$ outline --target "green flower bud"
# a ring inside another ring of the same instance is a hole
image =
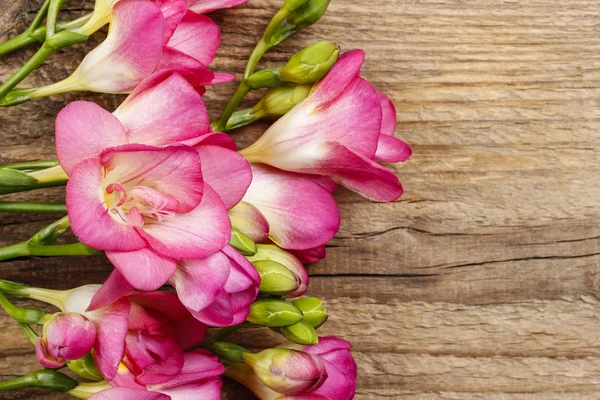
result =
[[[2,382],[2,390],[11,390],[23,388],[38,387],[63,392],[67,392],[78,386],[78,382],[63,374],[53,369],[41,369],[26,375],[11,379]]]
[[[302,6],[310,0],[285,0],[283,7],[290,11],[296,10],[297,9]]]
[[[212,352],[219,356],[219,357],[234,363],[244,363],[244,354],[250,351],[242,346],[227,342],[215,342],[211,347]]]
[[[325,308],[321,299],[314,297],[304,297],[299,299],[292,301],[292,304],[302,311],[304,316],[303,321],[308,323],[315,329],[319,327],[325,323],[328,318],[328,314]]]
[[[251,256],[255,255],[257,250],[256,245],[250,238],[238,230],[232,227],[231,232],[231,238],[229,244],[243,255],[247,256]]]
[[[338,60],[340,53],[339,47],[334,43],[330,41],[319,41],[301,50],[292,57],[279,73],[281,81],[301,84],[315,82],[323,78]]]
[[[22,190],[27,190],[28,186],[35,185],[38,183],[37,179],[32,177],[27,174],[14,169],[8,168],[0,168],[0,194],[9,193]]]
[[[297,344],[304,345],[315,345],[319,343],[318,335],[314,327],[308,322],[304,320],[300,322],[286,327],[280,327],[280,333],[288,339],[293,342]]]
[[[72,371],[76,374],[84,378],[94,381],[100,381],[104,379],[98,370],[95,364],[91,353],[88,354],[82,358],[77,360],[67,361],[66,366]]]
[[[331,0],[310,0],[304,4],[304,5],[297,9],[289,15],[287,20],[288,24],[293,25],[299,30],[309,26],[317,22],[325,13]]]
[[[280,327],[292,325],[301,321],[303,318],[302,312],[300,310],[290,303],[282,300],[272,299],[257,300],[250,306],[250,313],[247,319],[248,322],[263,326],[272,327]]]
[[[282,84],[271,89],[265,94],[261,100],[253,109],[253,114],[258,114],[262,117],[279,117],[284,115],[300,102],[308,96],[312,88],[312,84],[299,85],[289,84]]]
[[[277,84],[281,81],[279,74],[280,68],[270,68],[261,70],[252,74],[247,80],[248,85],[253,89],[259,89],[273,86]]]
[[[275,295],[283,295],[291,293],[297,290],[300,284],[299,278],[291,271],[286,267],[278,262],[266,260],[256,261],[253,264],[261,277],[260,292]]]

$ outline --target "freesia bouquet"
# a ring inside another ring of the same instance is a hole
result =
[[[0,202],[0,211],[67,214],[24,242],[0,248],[0,261],[32,256],[51,257],[104,253],[115,268],[103,285],[91,284],[67,290],[51,290],[0,279],[0,304],[31,339],[41,370],[0,383],[0,391],[35,386],[65,392],[82,399],[219,399],[224,375],[245,385],[261,399],[353,399],[357,372],[348,341],[333,337],[319,337],[317,330],[329,317],[321,299],[305,296],[310,279],[304,266],[325,258],[325,247],[340,227],[340,212],[332,193],[339,184],[375,201],[395,201],[404,191],[397,177],[379,163],[407,161],[411,147],[394,136],[396,113],[391,100],[359,75],[365,54],[359,50],[342,51],[330,41],[319,41],[297,52],[284,66],[256,70],[264,53],[323,17],[329,0],[284,0],[249,58],[240,84],[220,116],[211,122],[203,98],[207,86],[233,81],[235,76],[209,69],[220,42],[219,28],[205,13],[239,5],[246,0],[97,0],[93,12],[73,21],[58,20],[63,0],[47,0],[26,32],[0,45],[0,55],[37,43],[42,44],[32,58],[0,86],[0,105],[5,107],[70,90],[129,94],[112,113],[89,101],[67,103],[55,118],[56,159],[21,162],[0,167],[0,194],[65,186],[65,203]],[[67,79],[43,87],[23,88],[17,85],[55,51],[81,41],[108,24],[108,34]],[[250,350],[226,339],[239,328],[273,330],[288,340],[282,346],[266,349],[263,343]],[[240,150],[228,132],[264,118],[276,120],[253,144]],[[17,297],[42,301],[58,309],[53,313],[17,306],[8,299]],[[264,89],[262,99],[250,109],[236,110],[249,91]],[[57,239],[70,229],[76,238],[76,243],[56,244]]]

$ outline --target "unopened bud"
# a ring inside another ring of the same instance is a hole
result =
[[[51,369],[42,369],[22,377],[28,384],[20,387],[35,387],[44,388],[56,391],[67,392],[78,386],[78,382],[59,372]]]
[[[312,88],[311,84],[300,85],[292,84],[282,84],[272,88],[266,93],[258,104],[253,108],[253,112],[263,117],[279,117],[284,115],[309,95]]]
[[[297,290],[300,284],[299,278],[291,271],[286,267],[278,262],[266,260],[256,261],[253,264],[257,270],[261,278],[261,282],[259,290],[262,293],[277,295],[283,295],[291,293]]]
[[[328,318],[328,314],[325,308],[321,299],[314,297],[304,297],[299,299],[292,301],[292,304],[302,311],[304,316],[303,321],[308,323],[315,329],[319,327],[325,323]]]
[[[272,299],[256,300],[250,307],[250,313],[247,319],[248,322],[263,326],[272,327],[280,327],[292,325],[301,321],[303,317],[302,313],[300,310],[290,303],[282,300]]]
[[[36,344],[36,354],[38,361],[43,365],[52,368],[64,365],[66,360],[75,360],[83,357],[91,350],[94,345],[96,337],[96,327],[87,318],[80,314],[76,313],[56,313],[50,320],[43,324],[43,335],[38,340]]]
[[[294,343],[302,345],[314,345],[319,343],[318,335],[314,327],[305,320],[290,326],[280,328],[280,333],[288,339]]]
[[[256,252],[256,244],[247,236],[238,230],[232,227],[231,232],[231,238],[229,244],[243,255],[246,256],[253,256]]]
[[[250,351],[242,346],[227,342],[215,342],[211,347],[212,352],[221,358],[234,363],[244,363],[244,354]]]
[[[327,378],[327,374],[325,366],[322,360],[318,356],[300,351],[281,348],[274,348],[265,350],[258,353],[248,353],[244,354],[244,359],[249,366],[253,369],[259,379],[267,386],[276,392],[287,395],[291,395],[314,391],[320,387]]]
[[[283,265],[298,277],[300,283],[298,287],[295,291],[288,293],[288,297],[296,297],[300,296],[306,292],[309,278],[304,265],[293,255],[289,252],[280,248],[276,245],[268,244],[258,244],[256,254],[247,259],[253,263],[266,260],[276,262]]]
[[[67,367],[76,374],[86,379],[94,381],[100,381],[104,379],[98,370],[92,357],[91,353],[89,353],[81,359],[75,360],[67,361]]]
[[[269,68],[258,71],[254,73],[247,79],[247,83],[251,88],[256,90],[259,89],[273,86],[281,82],[281,79],[279,74],[280,68]]]
[[[331,0],[309,0],[302,6],[298,8],[290,14],[287,20],[288,24],[293,25],[298,29],[302,29],[316,23],[325,13]]]
[[[330,41],[319,41],[301,50],[289,59],[288,63],[279,72],[282,81],[302,84],[315,82],[323,78],[338,60],[340,52],[339,47],[334,43]]]

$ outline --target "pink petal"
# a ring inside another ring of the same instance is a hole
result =
[[[234,310],[231,297],[225,290],[221,290],[212,303],[202,310],[196,311],[191,310],[191,311],[195,318],[209,325],[217,327],[231,326],[236,324]]]
[[[164,18],[164,43],[168,42],[168,41],[186,13],[187,9],[187,0],[158,0],[154,2],[159,6]]]
[[[202,258],[217,251],[227,244],[230,239],[231,224],[227,215],[227,211],[221,199],[209,185],[205,184],[202,202],[193,210],[184,214],[175,214],[162,221],[144,225],[143,230],[144,237],[149,243],[151,247],[163,255],[176,259]]]
[[[191,12],[187,12],[177,27],[167,44],[168,46],[192,57],[207,66],[213,60],[220,43],[220,31],[217,25],[208,17]]]
[[[312,264],[317,262],[325,258],[326,254],[326,245],[316,247],[312,248],[303,250],[296,250],[291,252],[304,264]]]
[[[106,380],[110,380],[115,377],[119,364],[123,356],[125,339],[128,331],[128,316],[131,306],[129,301],[122,299],[108,307],[89,313],[89,318],[96,325],[97,331],[96,344],[94,348],[94,360],[99,370]]]
[[[133,362],[142,372],[136,376],[136,380],[143,385],[156,384],[167,381],[175,377],[181,370],[183,366],[184,358],[183,352],[181,348],[173,337],[166,336],[159,334],[152,334],[148,331],[143,331],[139,333],[131,333],[127,335],[126,349],[127,359],[126,364]]]
[[[218,194],[224,202],[226,208],[229,209],[236,205],[241,200],[250,184],[252,178],[252,174],[249,163],[237,152],[217,146],[198,145],[194,146],[200,155],[202,166],[202,173],[205,180]]]
[[[310,173],[319,173],[323,175],[328,175],[341,184],[373,200],[387,202],[396,200],[402,195],[403,191],[402,186],[397,178],[392,172],[361,155],[353,152],[345,147],[335,142],[326,142],[319,146],[321,151],[326,155],[312,168],[307,168],[306,171]]]
[[[206,350],[195,350],[197,351],[185,353],[184,358],[184,364],[182,370],[176,377],[169,381],[161,384],[151,386],[152,390],[163,391],[172,388],[208,379],[216,378],[224,373],[225,368],[213,354]]]
[[[359,73],[365,58],[365,53],[361,50],[353,50],[343,53],[336,63],[321,82],[320,81],[311,96],[311,98],[319,107],[323,106],[340,95]]]
[[[197,346],[202,342],[207,332],[207,325],[196,319],[190,313],[187,317],[175,320],[175,328],[177,332],[177,339],[179,344],[183,350],[187,350]]]
[[[173,399],[169,396],[161,393],[127,388],[113,388],[101,391],[92,395],[89,399],[92,400],[168,400]]]
[[[151,291],[156,290],[166,283],[175,272],[177,268],[177,264],[175,260],[162,256],[149,248],[145,248],[137,251],[127,252],[106,252],[106,256],[122,275],[128,283],[136,289],[140,290]]]
[[[134,289],[117,269],[115,269],[106,281],[96,293],[86,311],[93,311],[111,304],[118,300]]]
[[[102,167],[98,159],[90,159],[80,163],[73,171],[66,188],[66,201],[71,228],[80,241],[96,249],[112,251],[132,251],[144,248],[146,244],[132,226],[119,222],[111,216],[106,206],[103,194]]]
[[[260,276],[256,269],[249,260],[228,244],[220,251],[229,257],[231,261],[232,270],[230,272],[230,277],[224,289],[231,293],[244,290],[252,284],[258,286],[260,283]],[[241,284],[236,281],[238,274],[243,274],[244,278],[240,278],[245,283]],[[249,278],[249,281],[245,278]]]
[[[162,12],[153,2],[144,0],[121,0],[114,7],[110,29],[106,40],[88,54],[74,73],[80,83],[88,90],[110,93],[121,93],[131,90],[144,78],[148,76],[155,70],[161,56],[163,45],[163,32],[164,22]]]
[[[236,6],[244,3],[249,0],[188,0],[188,6],[190,10],[195,12],[201,14],[207,13],[219,9],[228,8]]]
[[[138,186],[147,186],[176,199],[179,203],[177,213],[188,212],[197,207],[203,197],[203,182],[201,168],[197,152],[191,147],[184,145],[174,145],[166,147],[154,147],[136,144],[131,144],[107,149],[101,155],[101,161],[107,171],[104,180],[107,184],[116,183],[121,185],[128,189]]]
[[[292,177],[273,168],[264,166],[252,165],[253,180],[243,200],[252,204],[264,215],[269,224],[269,237],[280,246],[287,249],[306,249],[322,245],[332,239],[339,228],[340,220],[340,214],[337,204],[329,192],[314,182],[302,178]],[[302,194],[303,201],[298,201],[298,193]]]
[[[223,252],[218,252],[201,259],[189,260],[182,260],[177,271],[172,278],[171,282],[176,289],[181,302],[189,309],[193,311],[199,311],[209,306],[221,292],[227,282],[230,271],[230,259]]]
[[[394,105],[391,101],[388,96],[381,92],[377,92],[380,103],[382,110],[382,120],[381,133],[382,135],[393,136],[395,132],[396,124],[397,122],[396,109]]]
[[[211,83],[215,78],[215,74],[206,67],[203,63],[191,56],[165,45],[161,57],[155,70],[156,72],[163,71],[173,71],[177,72],[183,76],[196,88],[200,86],[205,86]]]
[[[234,140],[228,135],[224,133],[216,132],[211,132],[197,138],[187,140],[184,143],[191,146],[210,145],[215,146],[219,146],[233,151],[237,151],[237,146]]]
[[[46,341],[40,337],[38,337],[35,346],[36,358],[38,363],[45,367],[50,368],[60,368],[65,365],[66,361],[65,359],[57,359],[51,355],[48,349]]]
[[[121,122],[110,113],[99,106],[95,103],[83,101],[76,101],[69,104],[58,113],[55,124],[56,152],[62,167],[70,176],[77,164],[90,158],[97,158],[104,148],[127,144],[127,137]]]
[[[144,80],[125,100],[114,113],[124,126],[127,133],[129,143],[137,143],[158,146],[173,144],[207,134],[211,131],[209,117],[203,101],[200,95],[181,75],[170,72],[159,72]]]
[[[241,201],[234,207],[229,210],[229,214],[231,221],[233,227],[237,229],[257,243],[262,243],[267,241],[269,232],[269,225],[266,219],[260,211],[256,207],[249,203],[244,201]]]
[[[194,399],[211,400],[221,400],[221,393],[222,381],[219,379],[212,379],[208,380],[204,380],[163,390],[161,391],[174,400],[190,400]]]
[[[226,73],[215,72],[213,80],[206,84],[209,85],[216,85],[218,84],[230,82],[235,80],[236,79],[234,75]]]
[[[378,144],[377,151],[373,160],[377,162],[404,162],[412,155],[412,151],[409,145],[403,141],[395,137],[382,134],[378,140]]]

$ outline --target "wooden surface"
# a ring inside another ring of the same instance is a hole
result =
[[[399,123],[397,134],[412,145],[415,153],[409,162],[396,168],[407,193],[393,204],[375,204],[343,189],[336,192],[343,214],[342,228],[329,247],[327,260],[311,267],[310,294],[323,297],[332,315],[321,333],[340,335],[352,341],[359,370],[357,399],[401,399],[580,400],[600,398],[600,204],[600,2],[591,0],[334,0],[326,17],[268,56],[264,65],[275,65],[312,40],[331,39],[346,49],[360,47],[368,52],[363,74],[397,103]],[[113,110],[123,97],[78,94],[59,96],[0,111],[0,163],[53,157],[53,119],[65,102],[84,97]],[[247,6],[213,14],[223,30],[223,43],[214,67],[240,75],[245,60],[280,0],[251,0]],[[59,289],[105,279],[111,267],[103,256],[89,258],[16,261],[2,265],[1,277]],[[6,378],[35,369],[33,351],[13,322],[0,315],[0,376]],[[29,79],[31,84],[47,83],[67,75],[98,40],[60,52]],[[31,0],[0,0],[0,31],[5,39],[23,29],[39,2]],[[54,218],[42,215],[1,215],[0,245],[17,242]],[[218,113],[234,88],[230,84],[209,90],[206,96],[212,115]],[[0,60],[1,79],[32,54],[32,49]],[[61,399],[67,397],[40,392],[3,394],[6,399]],[[57,199],[61,191],[54,189],[10,198]],[[244,339],[249,343],[271,343],[276,338],[262,331]],[[245,145],[266,126],[258,125],[237,136]],[[91,8],[73,0],[66,6],[75,16]],[[239,388],[234,398],[247,398]]]

